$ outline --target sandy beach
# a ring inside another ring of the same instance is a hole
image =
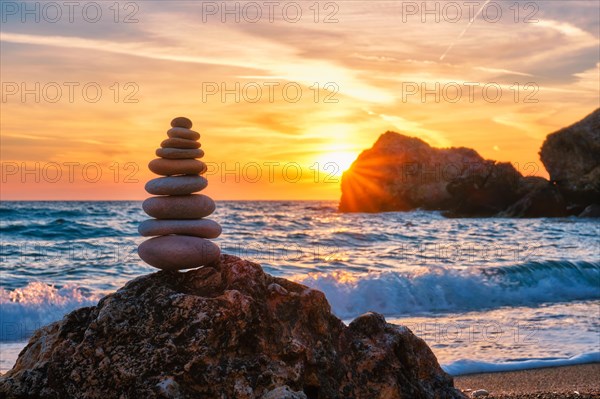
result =
[[[455,377],[455,385],[469,396],[474,390],[485,389],[491,394],[487,398],[534,398],[538,399],[561,398],[600,398],[600,363],[546,368],[517,371],[475,374]]]

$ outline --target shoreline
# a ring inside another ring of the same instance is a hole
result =
[[[483,389],[490,393],[486,398],[509,399],[520,398],[527,399],[534,398],[538,399],[571,398],[587,399],[589,398],[600,399],[600,381],[597,377],[600,373],[600,363],[588,363],[584,364],[508,371],[470,374],[454,376],[455,387],[462,390],[469,398],[474,391]]]

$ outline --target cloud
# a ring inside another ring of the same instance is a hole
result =
[[[421,123],[408,120],[399,116],[380,114],[379,117],[385,121],[390,123],[397,129],[410,136],[417,136],[432,145],[438,147],[448,147],[452,144],[447,140],[441,132],[424,128]]]
[[[194,56],[178,55],[160,48],[156,48],[148,46],[142,43],[129,43],[108,41],[97,39],[89,39],[77,37],[55,36],[43,36],[3,32],[0,41],[22,44],[37,45],[79,49],[107,52],[167,61],[212,64],[227,64],[241,67],[254,68],[256,64],[242,61],[244,60],[225,60],[199,56]]]
[[[481,67],[475,67],[474,69],[480,70],[481,71],[488,72],[496,74],[506,74],[510,75],[527,76],[533,76],[532,74],[521,72],[514,71],[506,69],[499,68]]]
[[[329,82],[335,83],[341,93],[360,100],[383,103],[392,101],[393,96],[382,89],[363,83],[356,73],[326,60],[306,60],[294,54],[293,49],[266,41],[262,45],[260,52],[277,54],[277,57],[256,57],[244,56],[238,52],[226,48],[214,53],[210,56],[188,55],[180,49],[176,49],[154,46],[141,42],[116,42],[103,40],[61,36],[43,36],[3,32],[0,40],[5,42],[34,45],[48,46],[106,52],[166,61],[204,64],[225,65],[265,71],[264,75],[253,74],[255,78],[266,80],[275,78],[300,83],[310,87],[318,82],[321,86]],[[241,40],[235,43],[245,42]]]
[[[556,31],[567,37],[577,39],[584,39],[586,40],[580,44],[584,46],[590,45],[590,44],[597,41],[593,35],[567,22],[556,21],[554,20],[546,19],[544,20],[540,20],[534,25],[541,28],[548,28]]]
[[[580,87],[585,90],[590,91],[594,91],[597,96],[598,92],[598,88],[600,87],[600,63],[597,63],[595,67],[573,75],[577,78],[576,86]]]

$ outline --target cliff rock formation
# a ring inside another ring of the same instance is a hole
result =
[[[406,211],[419,208],[429,210],[442,210],[447,217],[556,217],[574,215],[593,217],[597,215],[600,204],[600,108],[578,123],[549,135],[543,145],[540,156],[551,177],[551,181],[535,176],[524,177],[510,164],[483,159],[476,151],[466,148],[433,148],[422,140],[393,132],[387,132],[379,137],[373,147],[362,152],[342,178],[342,194],[338,209],[343,212],[369,212]]]
[[[583,208],[592,204],[600,204],[600,108],[595,111],[580,121],[570,126],[548,135],[540,150],[540,158],[549,173],[551,181],[555,183],[565,198],[576,207]]]
[[[343,212],[363,212],[406,211],[418,208],[430,210],[444,210],[451,211],[452,215],[491,216],[505,209],[517,199],[521,174],[508,163],[497,163],[483,158],[474,150],[466,148],[435,148],[417,138],[405,136],[394,132],[386,132],[377,141],[372,148],[362,152],[349,170],[344,173],[342,180],[342,195],[339,208]]]

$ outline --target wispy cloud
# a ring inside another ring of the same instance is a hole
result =
[[[451,145],[450,141],[445,138],[441,132],[425,128],[421,123],[409,120],[402,117],[393,115],[379,114],[379,117],[385,121],[391,124],[397,129],[405,134],[418,136],[430,144],[437,147],[447,147]]]
[[[485,67],[480,66],[480,67],[473,68],[481,71],[488,72],[496,74],[504,74],[522,76],[533,76],[532,74],[521,72],[506,69]]]
[[[229,65],[250,68],[256,68],[256,63],[246,62],[242,59],[232,60],[215,59],[210,57],[180,55],[176,53],[167,51],[161,48],[149,46],[144,43],[132,43],[108,41],[97,39],[90,39],[68,36],[47,36],[33,35],[3,32],[0,41],[23,44],[47,46],[106,52],[153,59],[170,61],[206,64]]]
[[[182,55],[181,49],[167,48],[149,45],[141,42],[118,42],[76,37],[56,36],[44,36],[2,32],[1,41],[23,44],[59,47],[92,51],[99,51],[158,60],[201,64],[224,65],[265,71],[264,75],[254,75],[254,78],[267,79],[276,78],[295,82],[311,86],[318,82],[322,87],[324,83],[332,82],[336,84],[341,94],[365,101],[383,103],[392,101],[394,97],[386,91],[367,84],[357,77],[354,71],[336,65],[330,61],[305,59],[287,47],[271,43],[263,43],[263,51],[269,50],[278,56],[269,58],[233,56],[230,51],[222,51],[209,57],[198,55]]]

